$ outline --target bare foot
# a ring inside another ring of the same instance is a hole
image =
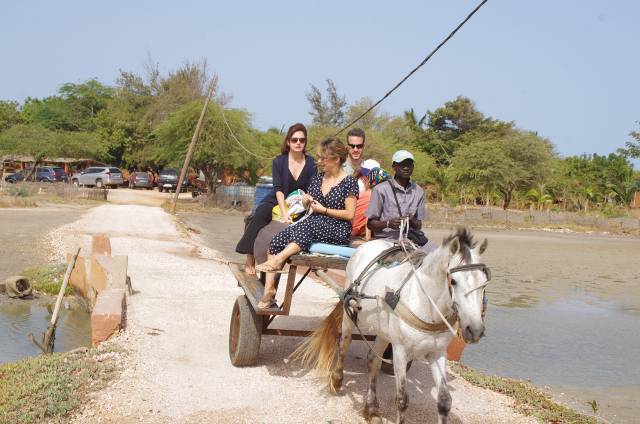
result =
[[[245,265],[245,273],[249,275],[256,275],[256,271],[254,266],[251,266]]]

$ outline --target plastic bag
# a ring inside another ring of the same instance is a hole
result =
[[[303,201],[304,194],[305,194],[303,190],[297,189],[288,195],[285,201],[285,213],[293,220],[295,220],[303,215],[306,211]],[[272,220],[281,220],[280,207],[277,205],[272,208]]]

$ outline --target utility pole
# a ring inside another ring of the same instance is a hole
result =
[[[205,102],[195,129],[192,138],[180,175],[178,181],[178,183],[171,208],[171,212],[175,214],[179,194],[181,191],[182,185],[185,178],[188,167],[193,154],[194,149],[200,133],[202,124],[208,107],[209,102],[214,93],[215,87],[217,80],[217,76],[214,76],[210,82]]]

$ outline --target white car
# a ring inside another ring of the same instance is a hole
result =
[[[121,171],[115,167],[89,167],[81,172],[80,174],[77,174],[72,177],[72,184],[77,187],[81,185],[84,186],[94,186],[97,188],[109,187],[116,188],[124,182]]]

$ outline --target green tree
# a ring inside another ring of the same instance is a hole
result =
[[[484,117],[482,113],[477,110],[474,103],[467,97],[460,96],[453,100],[446,102],[443,106],[432,111],[428,111],[424,116],[418,118],[413,109],[404,113],[405,122],[413,138],[412,143],[433,157],[439,166],[448,166],[451,162],[456,150],[462,146],[462,137],[467,134],[484,126],[492,127],[493,121]]]
[[[212,189],[217,176],[227,172],[232,172],[236,175],[244,175],[248,180],[251,176],[250,166],[255,166],[257,160],[263,160],[262,167],[267,160],[256,158],[251,154],[269,158],[277,152],[266,150],[273,148],[272,143],[268,146],[261,146],[256,141],[255,133],[249,125],[249,114],[243,110],[233,109],[225,109],[224,114],[233,133],[238,140],[250,153],[243,149],[233,137],[224,122],[220,105],[214,103],[209,106],[198,142],[190,165],[204,173],[208,187]],[[147,152],[153,154],[155,162],[162,166],[180,167],[183,161],[201,110],[203,106],[203,101],[195,101],[178,109],[159,125],[154,131],[155,143]]]
[[[18,124],[0,134],[0,154],[4,155],[11,154],[33,156],[36,166],[45,158],[57,158],[62,157],[85,158],[108,161],[110,158],[103,149],[101,144],[95,134],[84,132],[55,131],[38,125]]]
[[[340,127],[345,123],[345,110],[347,103],[344,96],[339,96],[334,83],[331,79],[327,79],[326,97],[323,97],[322,92],[315,85],[311,84],[311,91],[305,95],[310,104],[311,108],[310,114],[313,118],[312,122],[318,125]]]
[[[0,132],[8,129],[15,125],[24,122],[20,112],[19,104],[14,101],[8,101],[0,100]]]
[[[487,196],[496,191],[500,192],[503,198],[503,208],[507,209],[510,204],[515,190],[527,190],[536,184],[544,181],[548,175],[548,163],[554,156],[553,146],[548,140],[540,138],[536,134],[516,129],[513,129],[498,137],[487,137],[487,139],[474,142],[459,149],[453,161],[453,172],[458,182],[478,189]]]
[[[628,134],[632,137],[632,140],[626,142],[625,144],[626,148],[618,149],[618,153],[623,155],[629,158],[640,158],[640,132],[636,131],[632,131]]]

